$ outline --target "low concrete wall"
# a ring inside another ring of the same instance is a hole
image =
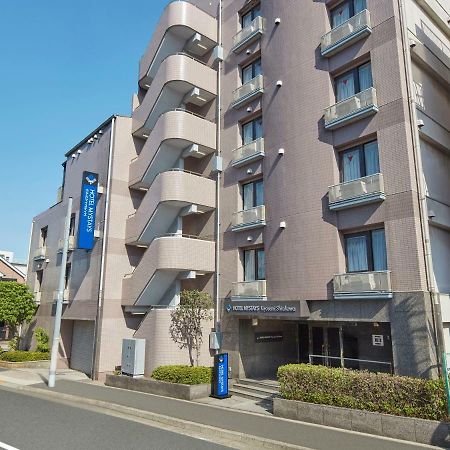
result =
[[[106,377],[105,385],[118,388],[126,389],[148,393],[176,398],[187,400],[191,400],[208,397],[211,393],[211,386],[208,384],[190,385],[171,383],[145,378],[134,378],[121,375],[117,375],[107,374]]]
[[[39,360],[41,361],[36,361],[16,362],[0,361],[0,368],[9,369],[32,368],[49,368],[50,364],[50,360]]]
[[[397,416],[373,412],[323,405],[314,404],[297,401],[275,398],[273,406],[274,415],[279,417],[328,426],[393,438],[442,447],[449,447],[450,441],[450,423],[428,420]]]

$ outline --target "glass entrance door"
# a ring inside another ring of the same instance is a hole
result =
[[[341,367],[341,344],[340,331],[339,327],[321,326],[312,326],[310,336],[310,363],[314,364],[325,365],[331,367]]]

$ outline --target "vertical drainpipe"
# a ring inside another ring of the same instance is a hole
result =
[[[433,325],[436,343],[437,362],[440,375],[442,374],[442,362],[441,358],[444,351],[444,336],[441,309],[440,298],[435,281],[431,249],[431,244],[427,212],[427,203],[426,192],[424,184],[424,176],[420,146],[420,137],[417,124],[418,124],[417,112],[415,103],[410,50],[408,35],[407,18],[405,0],[399,0],[399,8],[400,8],[403,51],[408,98],[408,102],[413,144],[414,165],[419,203],[419,208],[425,264],[427,287],[431,297],[431,305],[433,320]]]
[[[222,175],[220,171],[217,171],[216,188],[216,203],[215,226],[215,290],[214,294],[215,302],[214,321],[215,319],[215,331],[219,334],[221,330],[220,303],[220,222],[221,218],[220,201],[220,195]],[[219,58],[218,62],[217,77],[216,117],[216,156],[221,158],[221,78],[222,62]],[[222,0],[219,0],[218,27],[218,46],[222,47]]]
[[[99,285],[97,307],[94,329],[93,356],[92,360],[91,379],[98,379],[101,336],[101,326],[103,314],[104,284],[104,277],[105,261],[109,223],[109,217],[110,201],[112,177],[112,166],[114,145],[115,131],[116,116],[113,116],[111,123],[111,128],[109,148],[108,159],[107,183],[105,197],[105,208],[103,225],[102,246],[100,268]]]

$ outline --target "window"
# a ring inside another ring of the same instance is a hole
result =
[[[75,221],[76,217],[75,213],[73,214],[71,214],[70,221],[69,235],[72,236],[76,235],[75,234]]]
[[[65,274],[65,285],[64,289],[68,289],[69,288],[71,272],[71,263],[69,263],[66,265]]]
[[[363,177],[375,174],[380,172],[378,150],[378,146],[377,141],[373,141],[344,151],[340,154],[341,164],[340,162],[341,170],[341,182],[351,181]]]
[[[331,25],[333,29],[337,27],[355,15],[367,8],[366,0],[346,0],[334,8],[330,11],[331,21]]]
[[[261,8],[260,4],[256,5],[256,6],[246,13],[241,15],[241,23],[242,29],[250,25],[253,20],[257,17],[261,16]]]
[[[264,188],[263,181],[264,180],[260,179],[243,185],[243,209],[247,210],[264,204]]]
[[[48,226],[41,228],[40,235],[40,245],[41,247],[45,247],[46,246],[46,242],[48,234]]]
[[[242,84],[244,84],[250,81],[259,75],[263,74],[262,73],[261,59],[259,58],[248,65],[242,68]]]
[[[264,249],[259,249],[244,250],[244,281],[248,281],[265,280],[265,254]]]
[[[242,125],[242,144],[244,145],[248,144],[253,141],[262,137],[263,132],[262,125],[262,116],[253,120]]]
[[[335,89],[337,102],[342,101],[355,95],[360,92],[373,87],[373,83],[371,67],[371,63],[369,62],[349,71],[335,78]]]
[[[36,286],[35,290],[36,292],[40,292],[42,287],[43,279],[43,270],[37,270],[36,273]]]
[[[347,268],[347,273],[355,272],[376,271],[387,270],[387,259],[385,239],[385,233],[384,229],[377,229],[365,232],[352,234],[345,236],[345,248]]]

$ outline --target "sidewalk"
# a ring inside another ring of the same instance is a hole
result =
[[[72,395],[80,401],[98,402],[98,406],[104,408],[116,406],[138,410],[144,413],[152,413],[199,424],[214,427],[218,432],[222,429],[255,436],[262,438],[314,449],[325,450],[332,448],[338,450],[347,450],[351,448],[386,450],[407,450],[421,448],[437,448],[407,442],[327,427],[306,423],[277,418],[270,415],[259,414],[232,409],[230,405],[226,408],[219,406],[222,401],[209,399],[204,400],[210,404],[180,400],[171,398],[107,387],[95,382],[83,380],[73,381],[69,377],[75,377],[77,373],[67,373],[61,370],[61,375],[57,378],[56,387],[50,392]],[[22,384],[24,379],[28,379],[30,388],[45,395],[50,390],[42,381],[43,374],[30,373],[30,371],[19,371],[27,373],[15,374]],[[0,374],[0,388],[2,381],[11,382],[12,374],[7,374],[7,381],[3,370]]]

